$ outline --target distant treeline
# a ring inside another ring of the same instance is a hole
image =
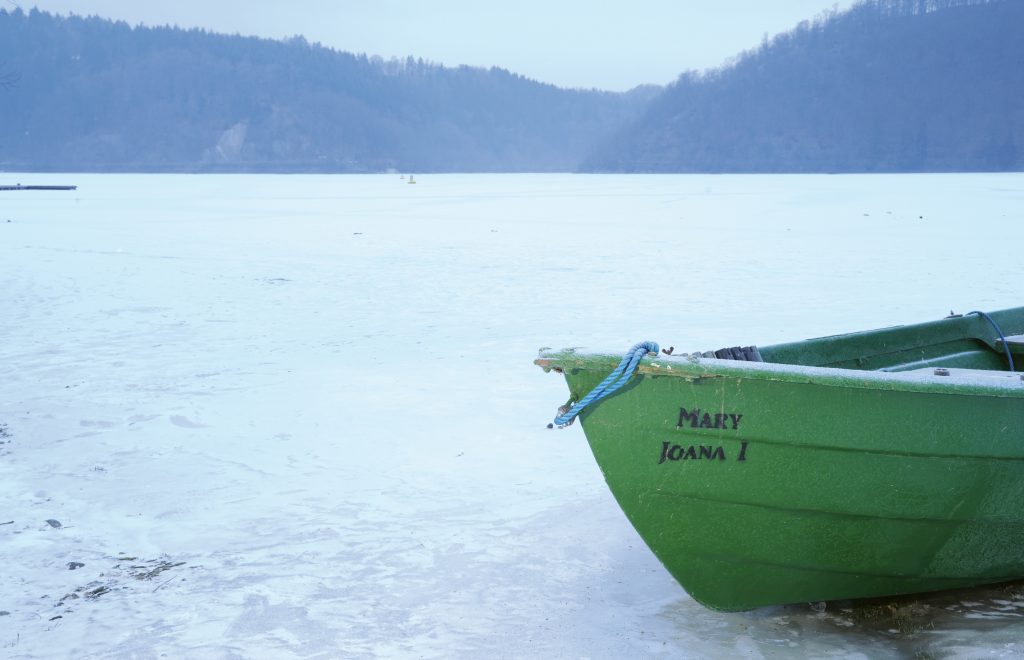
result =
[[[761,44],[723,68],[703,73],[686,72],[653,103],[645,115],[596,150],[583,166],[587,170],[639,172],[703,172],[994,171],[1024,169],[1024,3],[1020,0],[882,0],[860,3],[844,13],[830,12]]]
[[[410,58],[393,61],[336,51],[298,38],[277,41],[163,27],[130,27],[125,22],[17,10],[0,12],[0,170],[157,171],[329,171],[333,172],[402,171],[573,171],[595,144],[638,115],[659,88],[638,89],[629,94],[563,89],[527,79],[498,68],[445,67]]]
[[[866,0],[843,12],[831,11],[764,42],[717,70],[684,73],[670,88],[645,87],[626,93],[560,89],[497,68],[447,67],[411,58],[389,61],[341,52],[296,38],[278,41],[171,28],[134,27],[98,18],[61,17],[37,11],[0,10],[0,169],[111,171],[404,171],[846,172],[1024,170],[1024,0]]]

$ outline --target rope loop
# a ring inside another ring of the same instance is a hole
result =
[[[578,415],[587,407],[611,395],[625,385],[633,375],[641,359],[649,353],[658,353],[660,349],[658,343],[646,341],[634,345],[622,359],[617,367],[599,384],[589,393],[567,410],[565,405],[559,409],[559,414],[549,427],[565,428],[573,423]]]
[[[985,312],[974,310],[966,313],[964,316],[974,315],[978,315],[985,319],[993,328],[1002,342],[1004,350],[1008,363],[1010,372],[1015,373],[1015,367],[1012,354],[1006,341],[1004,334],[998,324]]]

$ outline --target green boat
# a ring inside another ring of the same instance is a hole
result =
[[[769,605],[909,594],[1006,581],[1024,577],[1024,378],[1014,370],[1014,359],[1024,364],[1024,311],[1024,307],[989,313],[973,312],[924,323],[760,347],[738,347],[685,355],[642,343],[627,357],[570,350],[542,353],[536,364],[565,375],[571,396],[556,422],[565,426],[577,414],[595,458],[615,499],[647,545],[692,597],[707,607],[728,612]],[[589,403],[584,396],[595,389],[600,393]]]

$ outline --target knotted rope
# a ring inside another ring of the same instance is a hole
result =
[[[649,353],[659,353],[659,345],[654,342],[646,341],[634,345],[622,359],[616,369],[589,393],[569,408],[569,403],[559,409],[559,414],[547,428],[559,427],[563,428],[572,424],[577,416],[588,406],[609,396],[624,386],[634,373],[641,359]]]

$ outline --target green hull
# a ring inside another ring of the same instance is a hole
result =
[[[717,610],[743,610],[765,605],[915,593],[1008,580],[1024,576],[1024,380],[1007,370],[1002,343],[985,319],[960,317],[939,322],[762,348],[765,363],[680,356],[648,356],[625,388],[583,412],[579,417],[595,457],[614,496],[635,528],[668,570],[697,601]],[[614,368],[618,357],[562,352],[543,356],[537,364],[563,372],[575,400],[581,398]],[[992,314],[1007,335],[1024,332],[1023,308]],[[948,375],[935,375],[937,364],[949,365]]]

